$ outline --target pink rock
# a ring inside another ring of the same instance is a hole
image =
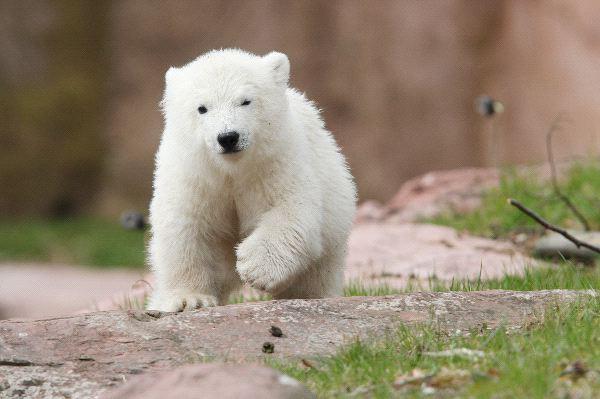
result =
[[[409,280],[417,279],[427,290],[427,279],[432,276],[444,281],[467,279],[476,279],[480,273],[483,279],[497,278],[506,273],[519,274],[528,266],[536,266],[535,261],[519,253],[516,247],[508,242],[481,238],[459,233],[453,229],[441,226],[422,224],[366,223],[356,225],[350,236],[346,275],[346,281],[360,281],[364,284],[373,285],[384,283],[400,288],[405,286]]]
[[[357,209],[355,217],[355,222],[360,223],[376,221],[382,220],[386,215],[388,211],[382,204],[377,201],[373,200],[367,200],[360,205]]]
[[[408,181],[402,185],[397,194],[386,204],[389,220],[396,222],[414,222],[421,218],[431,217],[444,212],[452,211],[464,213],[474,210],[480,205],[482,192],[497,185],[499,178],[499,170],[492,168],[467,168],[444,171],[431,172]]]
[[[272,369],[256,365],[251,365],[212,363],[205,363],[179,367],[170,371],[142,375],[132,379],[124,385],[103,395],[102,399],[195,399],[199,398],[234,399],[260,399],[264,398],[283,399],[307,399],[316,397],[310,391],[296,380]]]

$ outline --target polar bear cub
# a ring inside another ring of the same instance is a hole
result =
[[[304,95],[288,87],[290,65],[286,55],[276,52],[261,56],[234,49],[210,51],[181,68],[170,68],[166,74],[166,87],[162,104],[165,121],[164,131],[156,157],[154,192],[150,207],[151,236],[148,257],[157,280],[147,308],[165,311],[175,311],[225,304],[231,292],[245,283],[271,294],[276,298],[319,298],[341,294],[347,241],[356,207],[356,188],[345,160],[332,136],[326,129],[317,109]]]

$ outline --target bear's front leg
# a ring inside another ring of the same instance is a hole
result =
[[[253,232],[237,246],[237,259],[236,268],[242,281],[254,287],[274,294],[286,288],[296,276],[307,269],[312,261],[320,256],[322,247],[321,246],[320,229],[314,214],[307,210],[299,209],[292,210],[281,207],[272,209],[263,215],[260,222]]]
[[[217,259],[225,257],[215,256],[215,250],[218,254],[218,246],[206,244],[199,235],[196,228],[190,226],[184,228],[156,229],[150,242],[150,249],[151,261],[156,280],[154,289],[147,307],[148,309],[172,312],[215,306],[219,304],[227,293],[222,292],[224,288],[221,279],[225,277],[221,271],[225,266],[219,264]]]

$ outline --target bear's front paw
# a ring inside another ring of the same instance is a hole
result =
[[[166,293],[153,296],[147,307],[150,310],[157,310],[165,312],[180,312],[186,310],[193,310],[206,307],[218,306],[218,300],[216,296],[202,294],[191,292],[178,292],[176,293]]]
[[[281,288],[286,279],[281,270],[282,268],[274,263],[272,259],[267,255],[270,253],[260,246],[256,246],[252,247],[246,240],[238,247],[237,254],[237,261],[236,268],[242,281],[257,289],[273,293]]]
[[[247,284],[259,290],[267,291],[268,292],[272,292],[276,285],[272,279],[265,272],[262,267],[252,262],[244,261],[238,261],[236,267],[242,281]]]

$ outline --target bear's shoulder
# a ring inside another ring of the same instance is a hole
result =
[[[287,94],[290,108],[295,117],[302,121],[303,123],[307,123],[319,128],[324,128],[324,123],[320,114],[320,110],[315,103],[307,98],[304,93],[292,88],[287,88]]]

